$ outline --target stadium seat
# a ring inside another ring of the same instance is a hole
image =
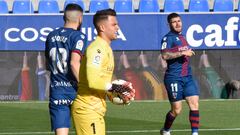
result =
[[[189,12],[209,12],[209,8],[208,1],[206,0],[190,0],[188,10],[189,8]]]
[[[89,12],[92,13],[96,12],[96,11],[109,8],[109,5],[107,0],[90,0]]]
[[[233,12],[234,8],[233,4],[233,0],[215,0],[214,2],[213,11],[216,12]]]
[[[184,12],[184,7],[183,0],[165,0],[164,5],[164,12]]]
[[[238,7],[238,12],[240,12],[240,2],[239,0]]]
[[[8,13],[8,8],[7,4],[5,0],[0,0],[0,13]]]
[[[140,0],[139,5],[139,12],[159,12],[160,10],[158,2],[158,0]]]
[[[84,12],[85,10],[85,8],[83,0],[66,0],[64,4],[64,8],[68,5],[66,4],[74,3],[80,5],[83,9]]]
[[[33,6],[31,1],[27,0],[16,0],[13,2],[13,6],[12,10],[14,14],[29,14],[34,13],[34,11]]]
[[[115,0],[114,7],[115,11],[118,12],[133,12],[133,5],[132,0]]]
[[[58,2],[55,0],[40,0],[39,3],[38,9],[38,13],[59,13],[59,9]]]

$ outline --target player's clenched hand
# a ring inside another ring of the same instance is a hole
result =
[[[190,49],[180,52],[183,54],[181,55],[192,57],[190,56],[195,55],[195,52],[191,49]]]
[[[108,91],[113,93],[123,100],[123,104],[129,104],[130,102],[130,101],[134,100],[135,94],[135,89],[133,89],[132,84],[132,83],[122,80],[116,80],[112,82],[112,86],[110,90]]]

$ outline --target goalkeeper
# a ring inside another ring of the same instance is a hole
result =
[[[132,98],[133,94],[131,94],[131,91],[123,91],[126,90],[132,90],[127,87],[115,84],[111,84],[112,77],[114,68],[114,59],[112,50],[110,45],[112,40],[117,39],[117,32],[119,28],[118,23],[116,17],[116,12],[111,9],[104,9],[106,10],[101,10],[96,13],[93,18],[93,22],[98,34],[96,38],[87,48],[84,56],[81,62],[79,77],[78,89],[77,96],[72,106],[72,112],[73,120],[75,127],[77,135],[105,135],[105,124],[104,117],[106,110],[106,101],[105,103],[107,93],[116,92],[119,90],[121,91],[120,95],[126,103]]]

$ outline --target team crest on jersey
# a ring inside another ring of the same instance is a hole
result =
[[[83,41],[82,40],[78,40],[77,45],[76,43],[76,48],[80,50],[82,50],[83,46]]]
[[[100,65],[101,61],[101,56],[97,54],[97,55],[94,56],[93,64],[96,65]]]

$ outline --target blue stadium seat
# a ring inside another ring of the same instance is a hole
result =
[[[74,3],[80,5],[83,9],[84,12],[85,10],[85,8],[83,0],[66,0],[64,4],[64,8],[68,5],[66,4]]]
[[[190,0],[188,10],[189,8],[189,12],[209,12],[209,8],[208,1],[206,0]]]
[[[58,2],[55,0],[40,0],[39,3],[38,9],[38,13],[59,13],[59,9]]]
[[[109,8],[109,5],[107,0],[92,0],[90,1],[89,12],[92,13],[93,13],[99,10],[105,9]]]
[[[240,12],[240,2],[239,0],[238,7],[238,12]]]
[[[164,5],[164,12],[184,12],[184,7],[183,0],[165,0]]]
[[[233,12],[234,8],[233,4],[233,0],[215,0],[214,2],[213,11],[216,12]]]
[[[7,4],[5,0],[0,0],[0,13],[8,13],[8,8]]]
[[[160,10],[158,2],[158,0],[140,0],[139,5],[139,12],[159,12]]]
[[[13,8],[12,10],[14,14],[29,14],[34,13],[34,11],[33,6],[31,1],[27,0],[15,0],[13,3]]]
[[[132,0],[115,0],[114,7],[115,11],[118,12],[123,12],[121,13],[126,12],[133,12],[133,5]]]

